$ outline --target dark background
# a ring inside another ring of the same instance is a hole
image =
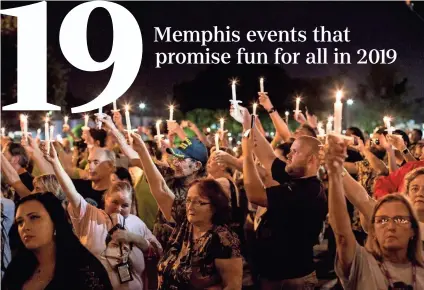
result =
[[[356,51],[361,48],[368,49],[396,49],[398,56],[395,66],[402,78],[407,78],[409,88],[407,98],[414,100],[424,99],[424,22],[408,6],[406,2],[208,2],[116,2],[126,7],[137,19],[143,36],[143,59],[139,74],[132,86],[122,98],[132,102],[146,101],[149,107],[161,107],[173,98],[182,104],[179,109],[186,111],[200,106],[207,108],[225,108],[231,95],[228,78],[245,74],[238,89],[241,99],[252,100],[255,96],[258,86],[257,78],[262,74],[276,76],[274,81],[265,83],[265,88],[283,86],[288,88],[275,89],[273,98],[283,98],[282,106],[288,105],[292,100],[291,94],[296,90],[292,79],[312,79],[343,74],[343,85],[354,99],[354,90],[367,74],[369,67],[365,65],[308,65],[304,64],[279,66],[275,68],[257,65],[245,66],[165,65],[160,69],[155,68],[155,52],[201,52],[205,50],[200,44],[164,43],[154,43],[154,26],[163,28],[170,26],[174,30],[193,30],[212,29],[213,25],[224,29],[227,25],[240,32],[241,39],[240,43],[220,43],[207,45],[212,51],[229,52],[234,56],[239,47],[244,47],[250,51],[265,51],[272,57],[274,49],[281,46],[285,51],[306,53],[320,47],[328,47],[330,52],[336,47],[341,51],[350,52],[352,56],[352,63],[357,61]],[[68,76],[66,100],[69,106],[82,104],[104,88],[109,79],[111,69],[101,72],[84,72],[72,67]],[[108,57],[112,42],[112,27],[108,13],[102,9],[97,9],[91,14],[88,24],[88,44],[91,55],[96,60],[101,61]],[[67,63],[60,51],[59,44],[59,31],[61,22],[67,13],[82,2],[48,1],[48,43],[53,49],[58,60]],[[304,43],[247,43],[244,39],[245,33],[250,30],[289,30],[293,28],[307,31],[308,41]],[[329,30],[343,30],[348,26],[350,43],[313,43],[312,30],[318,26],[324,26]],[[2,79],[2,105],[6,105],[14,102],[12,94],[6,89],[9,85],[16,56],[11,56],[12,50],[2,50],[2,75],[9,74],[9,80]],[[3,2],[2,9],[25,5],[33,2]],[[424,2],[414,1],[414,10],[423,15]],[[206,93],[216,86],[216,94],[226,94],[214,97]],[[196,82],[202,76],[209,81]],[[333,100],[326,105],[331,108]],[[415,113],[415,117],[419,118],[420,113]],[[287,77],[287,81],[277,81]],[[191,83],[191,90],[186,88]]]

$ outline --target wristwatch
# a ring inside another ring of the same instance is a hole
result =
[[[273,107],[267,112],[270,114],[276,111],[277,110]]]

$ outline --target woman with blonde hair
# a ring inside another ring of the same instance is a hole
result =
[[[406,198],[398,194],[389,195],[378,201],[372,212],[368,238],[365,248],[360,246],[356,241],[351,227],[350,220],[346,207],[346,202],[344,194],[343,179],[346,173],[343,169],[343,163],[346,156],[346,144],[335,137],[330,136],[326,158],[326,164],[329,177],[329,219],[336,238],[337,253],[335,265],[335,271],[345,289],[377,290],[382,289],[424,289],[424,268],[421,237],[418,220],[411,205]]]

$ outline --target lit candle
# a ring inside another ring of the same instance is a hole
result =
[[[131,132],[132,128],[131,130],[131,124],[129,110],[129,105],[126,105],[125,108],[125,114],[127,129],[128,134],[128,138],[130,142],[131,145],[132,143]]]
[[[236,93],[236,82],[234,79],[232,82],[232,98],[234,102],[234,106],[235,105],[237,104]]]
[[[40,139],[41,133],[41,129],[39,129],[41,128],[37,129],[37,134],[36,138],[39,139]]]
[[[159,139],[161,134],[160,130],[160,126],[162,122],[162,120],[158,120],[156,121],[156,125],[157,135]]]
[[[263,93],[264,93],[264,79],[262,76],[260,79],[260,92]]]
[[[50,136],[50,141],[54,141],[54,130],[55,128],[52,124],[50,127],[50,133],[49,138]]]
[[[393,134],[393,127],[391,125],[391,118],[387,116],[386,115],[383,119],[384,122],[387,129],[387,131],[389,135],[392,134]]]
[[[45,121],[45,144],[47,153],[48,155],[50,151],[49,136],[49,117],[46,116]]]
[[[69,117],[68,116],[64,116],[64,121],[65,125],[68,125],[68,121]]]
[[[169,106],[170,112],[170,114],[169,121],[173,121],[174,106],[172,105]]]
[[[102,125],[102,123],[103,122],[99,121],[101,117],[102,119],[102,108],[101,106],[98,110],[98,118],[97,116],[98,120],[97,124],[98,125],[98,129],[101,129]]]
[[[113,101],[113,112],[117,112],[118,110],[117,109],[117,105],[116,101],[117,100]]]
[[[23,134],[23,138],[27,138],[28,134],[28,119],[26,115],[22,114],[20,116],[21,123]]]
[[[326,127],[326,134],[329,135],[333,130],[332,124],[333,120],[333,117],[331,116],[329,116],[328,121]]]
[[[5,129],[3,126],[1,129],[1,136],[4,137],[5,135]]]
[[[289,116],[289,111],[286,111],[285,114],[285,120],[286,124],[288,124]]]
[[[323,128],[323,124],[322,122],[318,122],[317,127],[319,135],[320,136],[324,136],[325,134],[325,130]]]
[[[257,104],[258,103],[254,103],[253,106],[253,115],[256,116]]]
[[[299,97],[297,97],[296,100],[296,105],[295,114],[295,118],[296,120],[298,115],[301,111],[300,110],[300,102],[301,98]]]
[[[220,118],[220,125],[221,131],[224,131],[224,122],[225,122],[224,118]]]
[[[217,132],[215,135],[215,143],[216,151],[219,151],[219,135]]]
[[[336,101],[334,104],[334,129],[335,133],[340,134],[341,134],[342,130],[342,116],[343,104],[341,101],[342,95],[343,95],[342,91],[338,90],[336,94]]]
[[[87,128],[88,128],[89,115],[87,114],[85,114],[84,119],[85,119],[85,123],[84,127]]]

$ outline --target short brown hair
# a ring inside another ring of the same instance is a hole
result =
[[[203,197],[209,199],[210,202],[213,209],[212,221],[211,221],[213,225],[222,225],[229,224],[231,220],[231,210],[228,198],[224,190],[220,184],[216,180],[209,178],[203,178],[201,179],[197,179],[190,184],[190,188],[193,186],[198,186],[199,194]]]

